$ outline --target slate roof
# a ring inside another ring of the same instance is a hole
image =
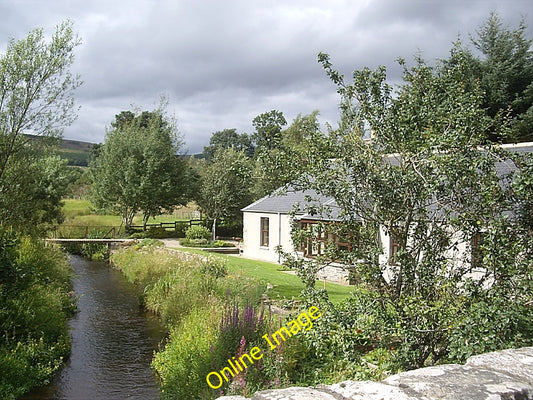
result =
[[[242,209],[241,211],[246,212],[282,213],[285,214],[290,213],[297,204],[304,208],[307,204],[323,204],[331,199],[324,196],[319,195],[313,190],[297,190],[291,187],[279,189],[272,194],[262,198]],[[303,211],[296,213],[300,215],[304,214]],[[311,203],[307,202],[311,199]]]
[[[291,187],[286,187],[276,191],[272,194],[262,198],[242,209],[243,212],[274,213],[289,214],[297,204],[300,206],[300,211],[296,213],[301,219],[311,220],[334,221],[338,221],[342,219],[341,210],[333,198],[320,195],[313,190],[298,190]],[[504,149],[522,154],[533,153],[533,142],[528,143],[510,144],[501,145]],[[499,176],[504,177],[517,168],[510,160],[496,162],[496,169]],[[326,205],[329,209],[326,215],[304,213],[303,208],[310,205]],[[386,160],[395,166],[399,162],[397,156],[392,155]],[[430,205],[429,208],[435,207]]]

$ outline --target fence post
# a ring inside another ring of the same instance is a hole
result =
[[[90,227],[86,226],[85,227],[85,239],[89,238],[88,237],[88,228]]]

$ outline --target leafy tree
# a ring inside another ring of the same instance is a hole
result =
[[[255,149],[250,137],[245,133],[241,134],[237,133],[236,129],[226,129],[213,133],[210,139],[209,146],[204,147],[203,153],[206,160],[212,160],[217,150],[233,147],[238,151],[243,150],[249,158],[253,157]]]
[[[10,164],[4,175],[6,181],[16,182],[16,185],[6,185],[3,189],[0,201],[0,219],[2,225],[13,227],[19,231],[31,234],[41,234],[54,225],[63,222],[62,205],[62,199],[66,193],[70,178],[69,168],[67,166],[67,160],[63,160],[58,156],[37,154],[34,149],[28,149],[26,154],[19,150],[18,154],[10,160]]]
[[[315,111],[308,115],[298,115],[287,129],[280,131],[276,146],[267,150],[263,147],[258,147],[259,150],[256,155],[254,170],[255,185],[254,186],[254,198],[260,198],[271,193],[288,183],[296,181],[310,158],[314,156],[310,151],[309,141],[316,136],[321,136],[320,127],[317,119],[318,111]]]
[[[343,76],[333,69],[327,55],[320,54],[319,59],[341,96],[341,125],[329,137],[312,141],[315,158],[310,160],[309,179],[304,185],[333,198],[340,207],[342,222],[321,226],[349,239],[350,248],[339,249],[331,242],[325,255],[316,259],[320,267],[337,260],[352,268],[359,280],[376,295],[367,312],[373,319],[386,321],[370,340],[387,348],[398,346],[396,356],[404,368],[418,367],[441,360],[462,360],[473,353],[533,342],[533,331],[526,321],[531,321],[531,258],[524,257],[532,247],[531,226],[524,223],[530,217],[525,207],[531,197],[531,158],[506,151],[491,144],[483,146],[488,127],[500,126],[499,135],[506,136],[507,122],[501,119],[496,125],[483,108],[483,92],[480,86],[471,86],[469,60],[458,58],[453,66],[439,64],[434,69],[418,58],[411,69],[404,64],[404,82],[396,89],[387,83],[385,68],[355,70],[352,83],[346,83]],[[380,230],[395,239],[397,253],[386,260],[382,253],[384,244],[377,240]],[[301,275],[317,273],[317,264],[288,257],[289,262],[300,270]],[[473,279],[470,251],[459,253],[458,248],[466,243],[468,250],[476,251],[483,267]],[[483,235],[483,243],[473,250],[470,244],[476,235]],[[295,231],[295,243],[310,239],[310,235]],[[518,166],[516,171],[502,168],[499,173],[495,167],[504,165],[503,161]],[[512,307],[504,307],[502,299],[513,298]]]
[[[259,115],[253,119],[252,124],[255,129],[255,133],[251,136],[256,145],[257,149],[256,151],[267,152],[278,147],[282,138],[281,130],[287,123],[282,112],[275,110],[270,111]]]
[[[208,218],[213,220],[212,230],[213,240],[216,236],[216,224],[222,219],[241,219],[241,209],[250,203],[252,198],[250,189],[251,183],[251,162],[243,151],[238,151],[231,147],[226,149],[219,149],[215,155],[213,162],[207,165],[204,171],[200,182],[201,186],[200,195],[198,202],[201,208]]]
[[[453,65],[456,57],[467,57],[469,61],[469,71],[472,79],[479,80],[483,95],[482,105],[486,110],[488,115],[493,118],[502,113],[509,113],[512,119],[512,130],[508,137],[497,136],[498,127],[492,127],[486,132],[490,141],[533,141],[533,54],[531,50],[532,40],[525,37],[527,26],[524,20],[520,23],[517,29],[511,30],[504,27],[500,18],[496,13],[492,13],[486,21],[471,38],[475,53],[460,42],[456,43],[447,62]],[[481,57],[474,55],[478,53]]]
[[[125,227],[129,228],[135,215],[139,211],[143,213],[143,223],[146,224],[149,218],[160,214],[163,210],[186,203],[189,193],[187,187],[188,170],[184,162],[178,155],[181,145],[174,122],[165,115],[163,106],[151,112],[133,113],[128,111],[118,114],[106,135],[105,143],[99,150],[99,155],[91,164],[91,169],[93,184],[93,198],[96,206],[105,209],[120,213]]]
[[[81,83],[79,77],[72,75],[69,70],[74,58],[73,51],[80,42],[74,33],[70,22],[64,22],[58,26],[48,42],[40,28],[29,33],[26,38],[18,41],[10,40],[6,52],[0,58],[0,208],[2,215],[0,225],[9,224],[25,229],[34,224],[51,223],[58,220],[58,212],[61,189],[61,183],[49,175],[49,167],[53,169],[59,166],[58,160],[51,158],[41,158],[47,156],[43,148],[52,143],[50,140],[37,140],[25,134],[30,134],[45,139],[52,139],[60,136],[64,127],[69,125],[76,117],[73,99],[73,92]]]

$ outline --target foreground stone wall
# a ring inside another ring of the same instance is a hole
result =
[[[500,399],[533,400],[533,347],[506,350],[474,356],[468,359],[465,365],[452,364],[429,367],[405,372],[392,376],[380,382],[362,381],[346,381],[334,385],[311,388],[294,387],[285,389],[261,391],[254,394],[252,400],[421,400],[445,399],[454,400],[496,400]],[[240,396],[224,396],[216,400],[246,400]]]

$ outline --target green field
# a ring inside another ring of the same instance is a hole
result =
[[[65,225],[78,225],[101,226],[117,226],[121,224],[121,217],[118,215],[100,214],[96,213],[95,209],[89,200],[69,199],[64,199],[63,211],[65,215]],[[182,214],[192,213],[194,210],[194,206],[189,207],[180,207],[181,213],[169,214],[163,214],[158,216],[153,219],[150,219],[148,223],[173,222],[177,220],[187,220],[190,218],[180,218]],[[137,214],[133,220],[133,225],[142,225],[142,214]]]
[[[103,214],[97,213],[94,207],[89,200],[69,199],[64,199],[63,211],[65,216],[65,221],[56,229],[56,236],[61,237],[82,237],[88,234],[92,234],[103,235],[115,227],[115,234],[118,235],[118,231],[122,221],[121,216],[117,215]],[[192,205],[187,207],[180,207],[177,211],[172,214],[164,214],[149,220],[148,224],[156,224],[162,222],[166,223],[183,220],[189,220],[196,208]],[[137,214],[133,220],[133,225],[142,225],[142,214]],[[122,228],[120,234],[125,234]]]

